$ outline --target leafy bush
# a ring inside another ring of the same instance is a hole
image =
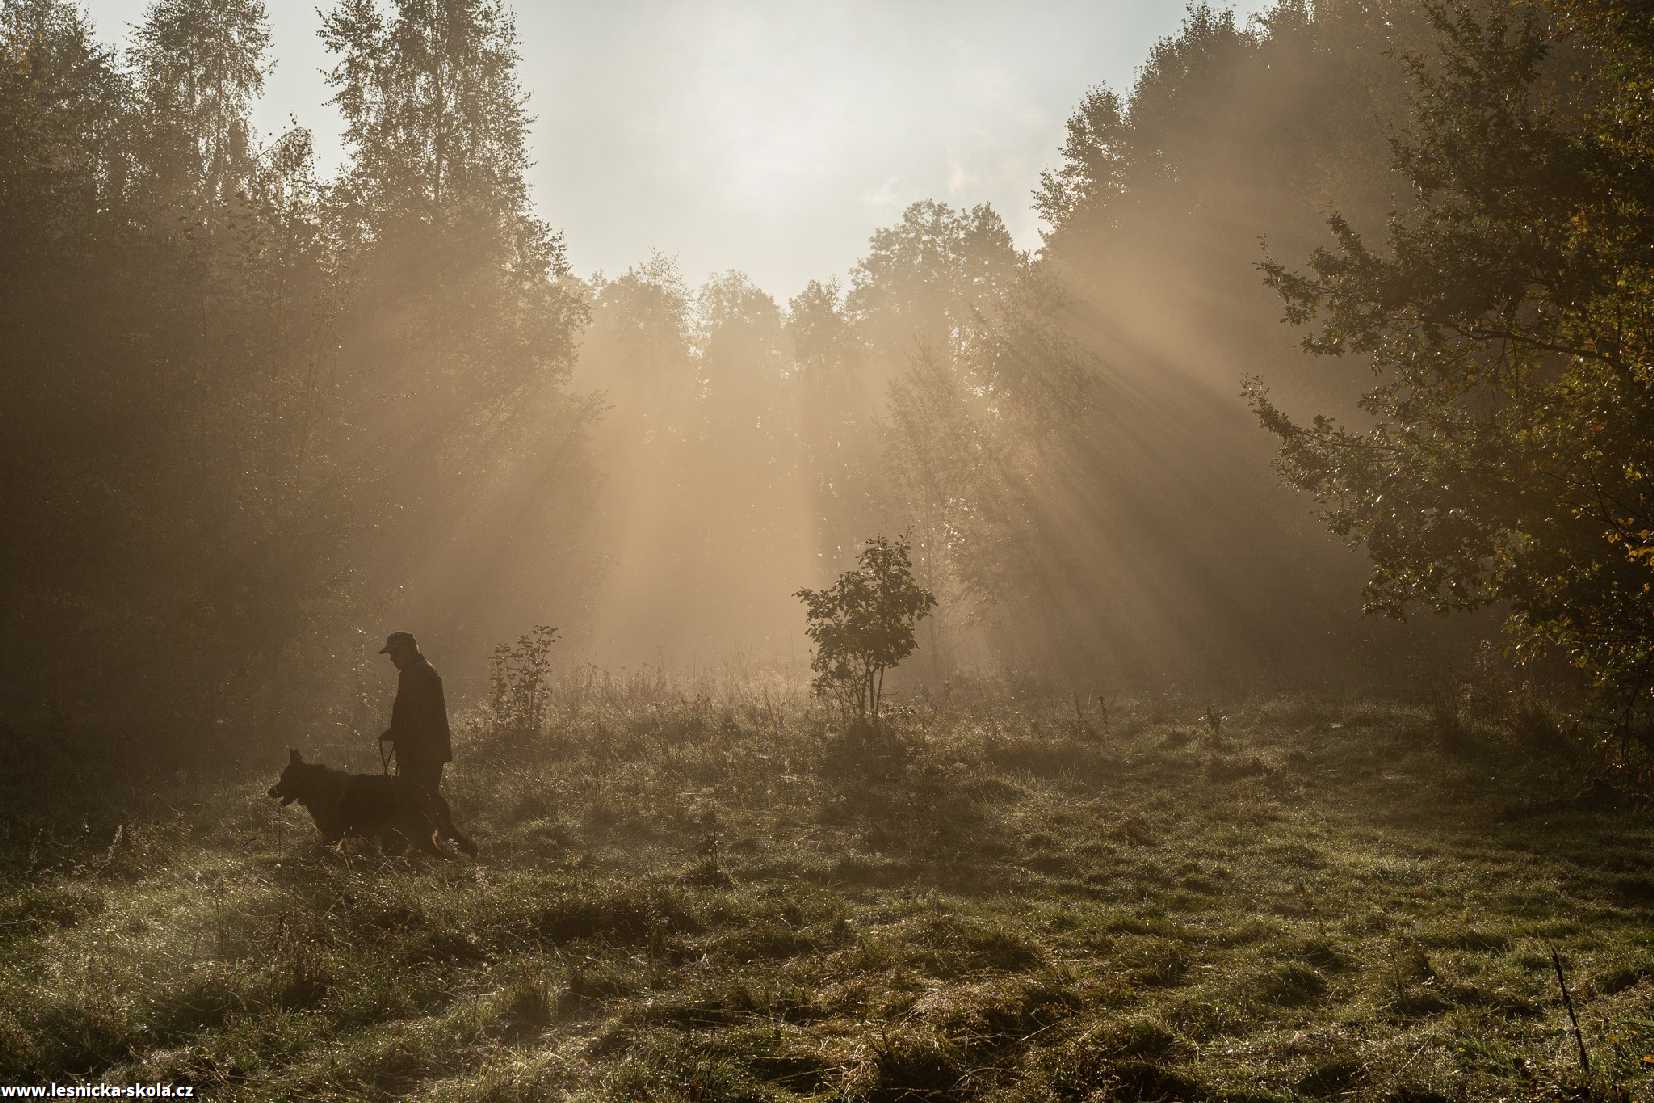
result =
[[[558,628],[538,624],[511,645],[500,644],[490,656],[490,716],[495,732],[532,733],[542,731],[549,696],[550,650],[557,638]]]
[[[885,671],[895,666],[915,650],[914,628],[937,605],[933,594],[913,580],[909,543],[902,537],[893,542],[879,536],[866,542],[854,569],[842,573],[832,587],[820,590],[802,589],[794,594],[806,605],[807,634],[815,646],[811,664],[816,676],[811,684],[819,695],[835,700],[859,719],[878,718]]]

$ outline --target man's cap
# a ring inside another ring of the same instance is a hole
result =
[[[396,631],[388,635],[385,645],[379,653],[383,654],[391,652],[399,646],[416,647],[415,637],[410,633],[403,631]]]

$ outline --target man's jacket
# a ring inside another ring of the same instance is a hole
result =
[[[425,657],[421,656],[399,672],[398,689],[393,708],[390,732],[404,766],[415,760],[445,762],[452,761],[450,732],[441,678]]]

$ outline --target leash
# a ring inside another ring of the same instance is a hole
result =
[[[383,741],[378,744],[383,774],[387,776],[394,776],[392,765],[395,760],[395,744],[388,741]],[[399,770],[394,772],[399,773]]]

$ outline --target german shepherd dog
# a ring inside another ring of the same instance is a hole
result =
[[[452,856],[436,845],[434,839],[440,818],[465,852],[475,854],[473,843],[452,828],[445,800],[439,795],[422,795],[402,778],[380,775],[348,773],[317,763],[306,763],[297,749],[291,749],[289,761],[276,784],[268,790],[268,796],[281,799],[283,808],[297,800],[310,814],[323,837],[323,845],[332,847],[348,836],[377,836],[384,854],[400,853],[409,843],[423,853],[449,860]],[[432,797],[443,806],[439,809],[431,808]]]

